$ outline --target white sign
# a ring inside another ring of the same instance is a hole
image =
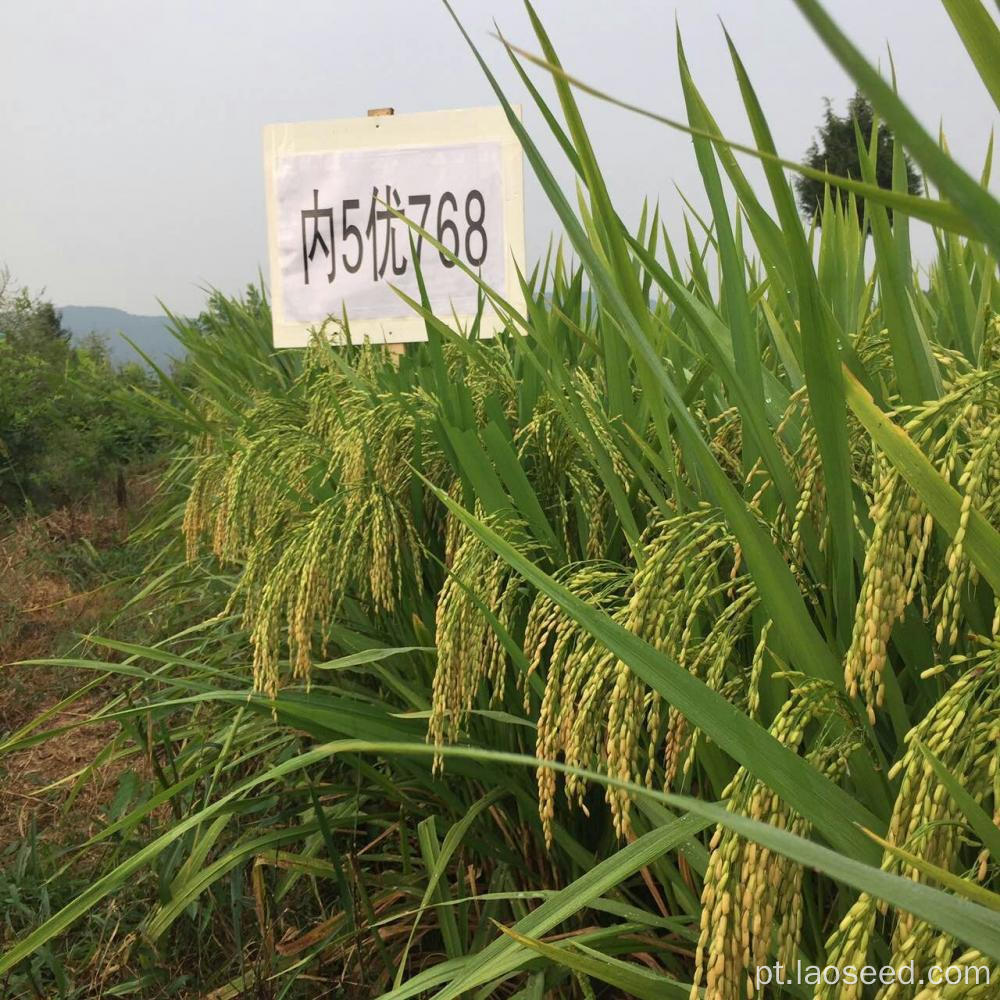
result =
[[[323,325],[336,342],[343,340],[341,322],[346,311],[352,342],[395,343],[426,339],[425,322],[393,290],[393,285],[418,301],[417,260],[433,311],[450,323],[470,324],[477,310],[478,285],[457,263],[410,228],[395,212],[412,220],[507,299],[521,304],[515,264],[523,261],[522,151],[501,109],[470,110],[265,127],[264,136],[265,173],[267,177],[270,268],[275,347],[305,346],[313,330]],[[499,317],[487,305],[479,334],[489,336],[500,327]]]

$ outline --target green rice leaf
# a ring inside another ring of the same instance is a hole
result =
[[[893,465],[926,505],[933,518],[951,537],[959,528],[962,502],[960,495],[938,472],[909,436],[876,405],[867,391],[845,370],[845,381],[852,410]],[[1000,534],[974,506],[971,511],[964,543],[965,550],[980,572],[996,593],[1000,593]]]
[[[941,0],[995,105],[1000,110],[1000,28],[980,0]]]
[[[931,178],[962,214],[967,224],[1000,255],[1000,203],[973,178],[964,171],[921,126],[918,120],[841,30],[817,0],[794,0],[799,9],[844,69],[856,82],[899,139]],[[882,204],[890,204],[886,199],[880,199]]]

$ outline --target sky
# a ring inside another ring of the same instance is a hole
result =
[[[268,267],[260,128],[267,123],[363,116],[369,108],[390,105],[399,113],[497,104],[479,67],[440,0],[176,0],[170,4],[139,0],[0,0],[0,268],[58,305],[104,305],[147,314],[159,312],[158,300],[182,314],[199,311],[207,285],[235,293]],[[782,156],[802,158],[829,97],[841,112],[854,87],[789,0],[616,0],[536,0],[536,7],[568,72],[625,99],[675,118],[685,117],[676,59],[675,22],[679,25],[693,76],[725,134],[740,141],[750,136],[719,19],[732,35],[756,88]],[[840,24],[870,58],[887,68],[891,48],[902,96],[933,133],[942,122],[954,158],[978,176],[997,115],[939,0],[824,0]],[[626,220],[637,221],[644,197],[659,201],[670,234],[683,237],[683,193],[698,211],[707,204],[689,137],[588,97],[580,98],[585,120],[618,210]],[[522,5],[512,0],[453,0],[457,13],[496,72],[509,97],[524,106],[525,121],[563,184],[572,190],[571,172],[492,32],[494,18],[507,39],[534,52],[540,51]],[[528,259],[539,257],[558,224],[526,164],[525,212]],[[927,232],[914,234],[918,257],[929,262],[934,244]],[[547,97],[553,92],[543,70],[530,70]]]

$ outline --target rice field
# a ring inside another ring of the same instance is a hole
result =
[[[142,646],[93,636],[87,658],[48,662],[116,677],[116,693],[89,721],[119,724],[107,755],[148,764],[149,783],[77,851],[90,867],[86,886],[35,921],[6,920],[0,971],[5,996],[576,998],[990,998],[1000,993],[1000,204],[989,191],[992,142],[981,177],[965,173],[814,0],[795,2],[898,139],[892,190],[874,186],[874,154],[860,137],[864,178],[831,177],[821,228],[798,215],[793,164],[780,158],[734,42],[723,48],[746,107],[748,144],[724,138],[677,48],[687,120],[622,106],[689,133],[712,212],[673,244],[652,205],[631,232],[612,203],[576,100],[580,90],[617,104],[565,71],[539,19],[535,51],[506,48],[577,175],[580,196],[564,191],[477,51],[566,236],[522,277],[523,310],[481,285],[481,304],[505,317],[505,333],[488,341],[409,300],[428,336],[395,360],[377,346],[332,347],[321,330],[308,350],[275,352],[266,304],[224,300],[208,326],[175,321],[191,380],[145,402],[182,437],[145,532],[157,545],[135,600],[156,608],[163,628]],[[1000,107],[1000,29],[978,0],[944,2],[985,85]],[[911,262],[910,223],[932,226],[939,254],[926,270]],[[840,982],[776,983],[775,965],[841,969]],[[849,982],[848,968],[915,969],[914,982]],[[925,176],[926,195],[907,194],[903,146]],[[45,722],[7,738],[5,754],[45,739]],[[958,969],[959,983],[920,982],[936,967]],[[78,930],[117,921],[116,932],[93,941]],[[531,81],[542,74],[555,84],[551,107]],[[751,161],[763,164],[766,191],[744,173]]]

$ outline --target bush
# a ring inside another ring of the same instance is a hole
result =
[[[69,925],[109,916],[155,875],[157,894],[137,924],[124,912],[119,938],[135,942],[116,995],[168,995],[175,965],[218,998],[699,997],[728,1000],[754,995],[755,968],[877,965],[991,974],[993,987],[920,992],[921,1000],[993,996],[1000,973],[998,794],[1000,715],[1000,284],[1000,203],[955,164],[807,0],[798,2],[947,201],[863,187],[872,241],[838,201],[818,234],[804,228],[787,175],[769,158],[759,193],[722,137],[677,51],[695,149],[711,207],[710,252],[683,259],[650,211],[631,233],[611,202],[571,87],[554,73],[565,129],[537,89],[530,93],[580,177],[579,215],[513,110],[508,116],[565,229],[575,259],[557,250],[525,279],[523,312],[490,294],[508,327],[494,342],[469,340],[441,318],[394,363],[377,347],[274,352],[263,304],[218,300],[203,324],[177,324],[191,362],[172,419],[184,436],[171,465],[174,508],[158,519],[162,548],[141,592],[163,618],[145,645],[94,639],[105,650],[87,665],[130,686],[93,718],[120,721],[124,731],[106,752],[147,758],[155,775],[99,837],[103,855],[90,887],[37,927],[33,913],[10,932],[0,971],[27,977]],[[927,275],[909,265],[908,217],[934,223],[940,256]],[[71,935],[57,944],[77,982],[103,952]],[[741,61],[732,58],[756,142],[770,148],[770,135]],[[861,997],[843,986],[767,990],[767,997]],[[538,46],[555,65],[553,45],[537,21]],[[724,195],[723,173],[739,199],[735,218]]]
[[[31,296],[25,288],[8,295],[9,277],[0,275],[0,506],[15,513],[29,507],[40,511],[72,503],[114,477],[121,501],[123,485],[121,470],[131,462],[149,455],[161,445],[161,436],[148,410],[137,405],[138,393],[152,390],[151,376],[137,363],[114,367],[105,344],[95,336],[75,346],[52,304]]]

